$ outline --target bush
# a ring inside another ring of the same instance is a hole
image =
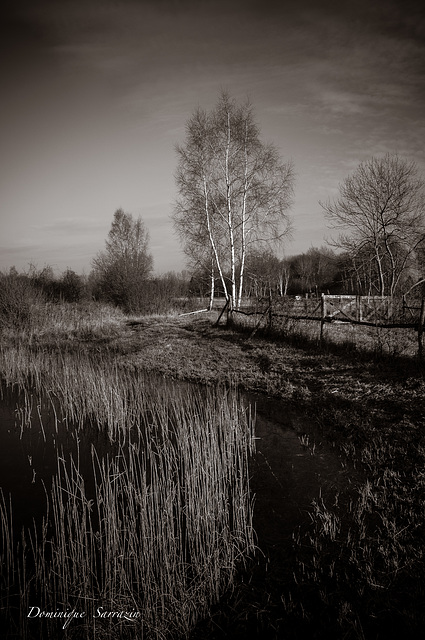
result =
[[[23,328],[28,326],[31,322],[35,310],[40,303],[44,301],[44,297],[41,291],[34,286],[27,276],[11,273],[7,275],[0,274],[0,328],[9,327]]]

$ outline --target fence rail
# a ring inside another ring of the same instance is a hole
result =
[[[418,335],[418,353],[422,357],[422,337],[424,332],[425,314],[425,299],[420,300],[420,304],[408,303],[405,298],[394,299],[390,297],[376,296],[330,295],[322,294],[321,298],[304,298],[300,296],[285,296],[245,302],[239,309],[231,312],[247,316],[260,316],[251,335],[257,331],[264,319],[268,328],[272,328],[274,318],[297,320],[306,320],[320,322],[320,341],[323,340],[324,325],[345,323],[391,329],[399,328],[414,329]],[[221,312],[220,319],[227,307],[227,303]]]

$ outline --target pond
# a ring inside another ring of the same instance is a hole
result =
[[[70,429],[66,420],[61,420],[59,410],[50,398],[41,397],[16,388],[7,387],[3,384],[1,389],[0,412],[0,486],[5,496],[13,495],[13,511],[16,535],[20,535],[21,526],[30,526],[35,518],[42,516],[45,512],[46,500],[46,492],[51,489],[52,480],[58,469],[58,458],[80,458],[80,465],[86,476],[90,477],[91,469],[91,444],[100,452],[105,453],[110,446],[107,436],[98,429],[88,428],[81,430]]]
[[[278,549],[280,568],[284,571],[284,558],[291,560],[293,531],[308,520],[308,511],[313,499],[344,482],[344,469],[332,452],[299,435],[304,430],[298,414],[286,404],[260,396],[242,396],[230,390],[208,390],[158,379],[152,386],[161,389],[161,403],[133,419],[126,437],[111,441],[110,432],[89,421],[75,424],[61,412],[61,404],[56,395],[3,386],[0,407],[0,485],[4,495],[3,524],[9,520],[9,539],[3,538],[3,561],[9,553],[8,576],[2,575],[2,605],[4,637],[40,638],[56,636],[59,628],[65,637],[93,637],[101,632],[107,637],[134,637],[134,623],[147,637],[177,637],[189,633],[235,580],[240,555],[254,556],[255,544],[272,558]],[[85,620],[78,619],[77,612],[84,612]],[[23,575],[27,581],[22,595]],[[255,413],[255,441],[252,419]]]
[[[185,385],[178,385],[133,372],[99,368],[90,396],[81,384],[68,391],[76,375],[70,375],[71,360],[61,374],[70,383],[65,386],[58,377],[36,387],[2,388],[1,439],[2,463],[0,471],[2,536],[2,603],[4,637],[38,638],[55,637],[63,618],[76,612],[71,624],[61,625],[66,637],[134,637],[135,633],[148,638],[185,636],[233,581],[240,557],[253,553],[252,502],[249,491],[248,460],[254,445],[251,417],[234,392],[222,388],[202,390]]]
[[[256,495],[254,517],[257,533],[265,543],[278,544],[283,543],[292,535],[294,528],[309,520],[308,511],[312,501],[327,493],[331,493],[346,485],[347,471],[333,450],[325,443],[321,441],[313,424],[308,421],[303,413],[290,404],[258,395],[250,395],[249,399],[256,406],[256,422],[257,452],[251,464],[252,472],[251,489]]]

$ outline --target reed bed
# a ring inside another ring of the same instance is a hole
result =
[[[424,481],[420,474],[414,492],[422,494],[416,505],[401,473],[388,470],[380,477],[366,479],[348,494],[337,492],[331,501],[320,498],[312,503],[311,524],[308,530],[294,533],[294,547],[298,565],[294,573],[296,584],[293,594],[298,616],[314,630],[320,618],[320,626],[327,629],[328,637],[367,638],[398,637],[422,638],[425,619],[423,611],[425,551],[423,540]]]
[[[15,386],[29,397],[34,396],[50,400],[52,405],[60,409],[61,419],[69,423],[73,429],[84,427],[89,423],[107,432],[111,441],[121,438],[125,439],[131,429],[138,425],[138,417],[145,414],[152,399],[147,389],[154,389],[147,373],[118,366],[112,355],[106,350],[100,352],[86,351],[50,351],[36,347],[29,350],[26,346],[20,344],[4,349],[0,349],[0,368],[7,386]],[[30,400],[24,400],[25,407]],[[157,393],[161,396],[161,391],[157,389]]]
[[[50,303],[37,300],[32,303],[26,300],[26,312],[24,316],[17,318],[0,316],[0,333],[4,342],[15,344],[37,344],[50,342],[60,348],[65,341],[104,341],[116,338],[122,334],[125,325],[126,317],[120,309],[106,304],[95,302],[65,303]]]
[[[252,517],[253,506],[249,488],[248,460],[254,449],[253,419],[234,391],[223,388],[202,389],[168,383],[118,365],[108,352],[53,352],[16,345],[0,352],[0,369],[8,385],[17,385],[23,392],[22,428],[31,428],[34,412],[44,396],[55,411],[60,427],[79,434],[80,448],[89,446],[83,436],[90,424],[106,434],[110,443],[106,452],[91,444],[91,467],[85,469],[79,449],[74,454],[57,449],[57,470],[46,489],[46,509],[44,515],[34,519],[34,524],[17,535],[13,512],[13,498],[1,496],[0,513],[3,534],[0,555],[2,566],[2,593],[8,594],[1,606],[9,615],[9,634],[18,633],[22,639],[56,637],[59,632],[70,638],[183,638],[232,584],[239,566],[255,550]],[[33,606],[48,612],[85,611],[85,617],[26,617]]]

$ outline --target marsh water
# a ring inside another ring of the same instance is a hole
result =
[[[259,548],[266,550],[278,550],[281,556],[290,555],[293,530],[309,520],[308,511],[313,500],[344,482],[345,471],[332,451],[309,437],[300,437],[310,427],[292,407],[263,396],[246,395],[241,399],[246,406],[251,405],[256,417],[256,452],[250,463],[251,491],[255,496],[254,518],[253,522]],[[7,504],[11,498],[15,538],[19,538],[22,527],[29,527],[41,520],[46,511],[46,499],[51,487],[52,479],[58,470],[58,460],[78,460],[78,467],[85,480],[89,497],[93,474],[91,449],[93,444],[99,457],[104,456],[114,448],[103,431],[87,425],[78,429],[70,429],[67,421],[61,418],[60,411],[51,397],[40,398],[3,385],[0,402],[0,485]],[[168,384],[159,379],[157,384]]]
[[[51,398],[41,398],[16,388],[7,388],[3,385],[0,398],[0,485],[7,502],[9,494],[12,498],[13,518],[15,535],[19,535],[22,527],[30,526],[46,512],[46,493],[50,491],[52,478],[58,472],[58,459],[68,460],[71,458],[78,461],[78,465],[89,484],[92,474],[91,446],[95,445],[97,452],[101,455],[106,453],[111,446],[106,434],[98,429],[89,427],[77,430],[69,429],[67,422],[60,417],[60,411]]]
[[[255,520],[262,539],[272,542],[283,541],[305,517],[307,508],[319,494],[340,486],[346,473],[338,459],[327,446],[303,434],[311,431],[311,425],[286,403],[253,394],[244,396],[245,404],[251,404],[255,412],[256,454],[252,463],[251,488],[255,495]],[[100,457],[110,451],[111,445],[106,435],[97,428],[71,429],[61,420],[59,412],[50,399],[40,400],[17,389],[6,388],[3,384],[0,402],[0,485],[5,496],[12,495],[15,521],[17,525],[26,525],[44,511],[46,491],[57,468],[58,455],[67,458],[79,459],[79,469],[89,479],[92,465],[91,446],[95,446]]]

